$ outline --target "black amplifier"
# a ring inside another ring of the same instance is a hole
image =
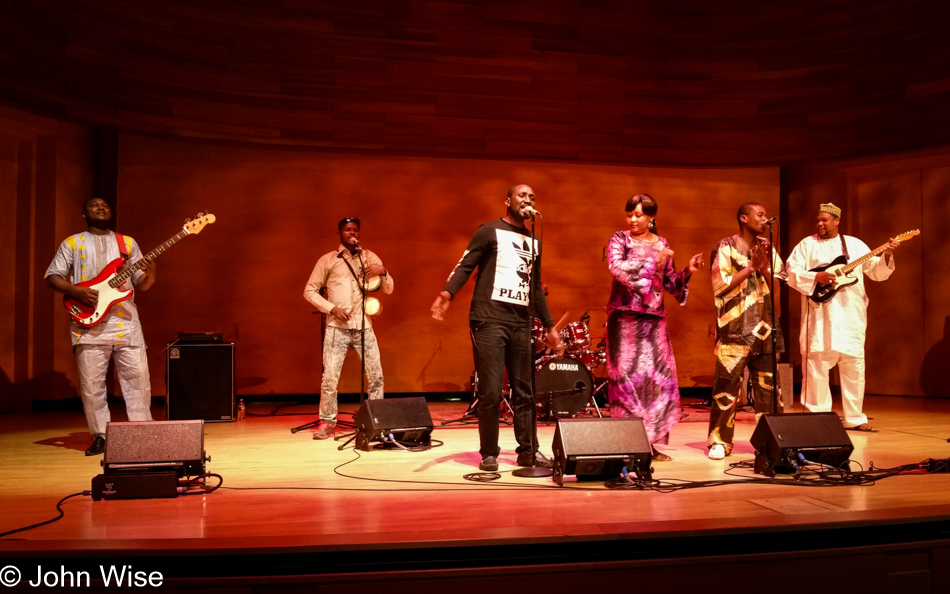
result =
[[[216,344],[224,342],[222,333],[214,332],[179,332],[177,343],[196,344]]]
[[[165,498],[175,498],[178,494],[178,477],[176,471],[168,472],[147,472],[107,474],[100,474],[92,479],[92,496],[94,500]]]

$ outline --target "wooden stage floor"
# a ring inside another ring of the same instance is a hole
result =
[[[674,560],[729,557],[737,563],[750,555],[770,563],[789,555],[803,555],[813,564],[869,546],[875,553],[926,551],[928,572],[950,565],[950,473],[896,475],[866,486],[799,486],[789,476],[773,482],[755,481],[751,467],[730,469],[732,463],[752,460],[753,414],[739,414],[735,453],[721,462],[706,459],[704,414],[685,406],[688,420],[676,426],[664,451],[675,460],[653,464],[653,477],[669,484],[720,480],[722,485],[665,492],[607,488],[601,483],[570,482],[559,488],[549,479],[514,478],[513,434],[508,426],[501,429],[500,480],[474,483],[462,477],[477,470],[477,431],[474,425],[441,427],[439,421],[461,416],[466,403],[437,402],[429,404],[441,446],[423,452],[337,450],[341,442],[312,440],[309,430],[292,434],[290,428],[314,419],[316,406],[297,405],[281,409],[303,416],[264,416],[276,405],[252,404],[247,421],[205,424],[205,448],[211,459],[206,469],[223,477],[223,487],[211,493],[166,499],[95,501],[84,495],[63,502],[61,520],[0,540],[0,553],[8,564],[120,562],[147,564],[166,575],[166,587],[200,584],[226,589],[227,579],[256,583],[260,592],[278,576],[337,576],[341,589],[352,583],[338,576],[358,574],[369,580],[410,572],[494,571],[495,577],[532,571],[530,567],[576,567],[602,575],[634,563],[678,563]],[[81,412],[0,415],[1,533],[56,517],[56,503],[65,496],[90,489],[91,479],[100,472],[100,458],[82,455],[90,441]],[[879,433],[848,433],[855,447],[852,459],[864,468],[885,468],[950,456],[950,399],[867,397],[866,409]],[[539,426],[542,452],[550,454],[554,425]],[[908,571],[923,583],[917,560]],[[927,572],[928,584],[939,577]],[[785,591],[778,581],[771,590]]]

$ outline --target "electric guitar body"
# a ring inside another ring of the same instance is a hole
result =
[[[97,325],[105,315],[115,304],[128,299],[133,295],[133,289],[121,290],[110,285],[109,281],[115,277],[118,270],[125,262],[124,258],[119,257],[111,262],[93,279],[79,283],[76,286],[92,288],[98,291],[98,301],[95,307],[88,306],[69,296],[64,296],[63,304],[77,325],[87,328]]]

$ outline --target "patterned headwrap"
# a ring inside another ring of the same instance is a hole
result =
[[[830,214],[836,218],[840,218],[841,214],[841,208],[837,206],[832,203],[822,203],[819,209],[819,213],[826,213]]]

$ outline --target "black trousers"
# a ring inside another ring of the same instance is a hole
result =
[[[516,453],[534,452],[537,448],[535,435],[536,409],[532,391],[533,361],[532,331],[527,326],[506,324],[495,322],[473,322],[470,325],[476,371],[478,375],[478,419],[480,446],[479,451],[482,457],[499,455],[499,417],[502,390],[507,369],[511,393],[510,402],[513,412],[514,431],[517,444]]]

